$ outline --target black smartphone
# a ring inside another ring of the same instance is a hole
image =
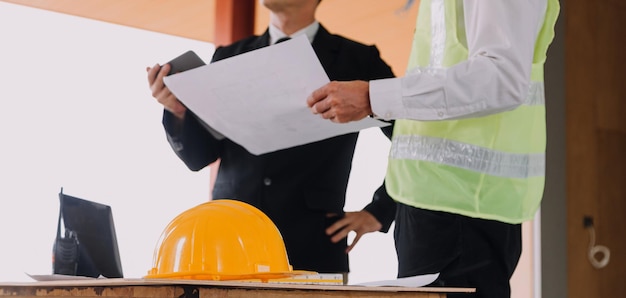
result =
[[[174,74],[185,71],[202,66],[206,65],[204,61],[203,61],[194,51],[190,50],[167,62],[171,67],[168,75]]]

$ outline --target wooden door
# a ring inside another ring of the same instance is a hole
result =
[[[626,229],[626,34],[626,2],[615,0],[590,1],[578,0],[564,2],[565,32],[565,55],[567,176],[568,270],[568,297],[626,297],[626,238],[623,233]],[[610,249],[610,262],[603,268],[595,268],[588,259],[591,231],[583,225],[585,215],[592,219],[596,237],[596,244],[603,245]]]

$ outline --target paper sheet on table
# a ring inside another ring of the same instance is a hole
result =
[[[68,280],[94,280],[98,278],[91,277],[81,276],[66,275],[58,274],[34,274],[24,273],[33,279],[37,281],[47,281]],[[104,278],[106,277],[100,276],[99,275],[98,280],[100,278]]]
[[[164,82],[176,97],[212,128],[257,155],[321,140],[375,126],[381,127],[389,124],[370,118],[343,124],[337,124],[313,114],[306,104],[306,99],[311,92],[329,82],[328,78],[308,40],[304,35],[285,42],[246,53],[183,72],[165,77]]]
[[[421,287],[429,285],[437,279],[440,273],[435,273],[437,274],[433,274],[419,275],[410,277],[400,278],[392,280],[388,280],[369,282],[357,284],[355,285],[368,286],[390,286],[413,287]]]

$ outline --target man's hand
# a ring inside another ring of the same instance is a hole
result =
[[[382,227],[382,225],[372,214],[367,211],[362,210],[357,212],[346,212],[343,218],[340,219],[326,229],[326,235],[332,235],[331,242],[336,243],[344,238],[348,236],[349,232],[353,231],[357,233],[354,239],[346,249],[346,253],[348,253],[352,250],[363,235],[367,233],[379,231]],[[327,214],[328,217],[336,216],[336,214]]]
[[[372,113],[369,96],[369,83],[365,81],[347,81],[343,82],[333,81],[314,91],[307,99],[307,104],[314,114],[319,114],[325,119],[329,119],[333,122],[339,123],[343,123],[360,120],[366,117]]]
[[[183,119],[187,109],[170,91],[164,84],[163,79],[170,70],[170,64],[161,65],[157,64],[152,67],[148,67],[146,68],[149,86],[153,97],[164,106],[164,108],[174,114],[179,119]]]

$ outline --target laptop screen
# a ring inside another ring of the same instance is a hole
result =
[[[60,215],[65,231],[65,239],[69,236],[76,238],[78,245],[78,250],[79,254],[77,262],[76,271],[74,275],[95,277],[102,276],[110,278],[119,278],[123,277],[122,269],[111,208],[110,206],[67,195],[62,192],[59,194],[60,202]]]

